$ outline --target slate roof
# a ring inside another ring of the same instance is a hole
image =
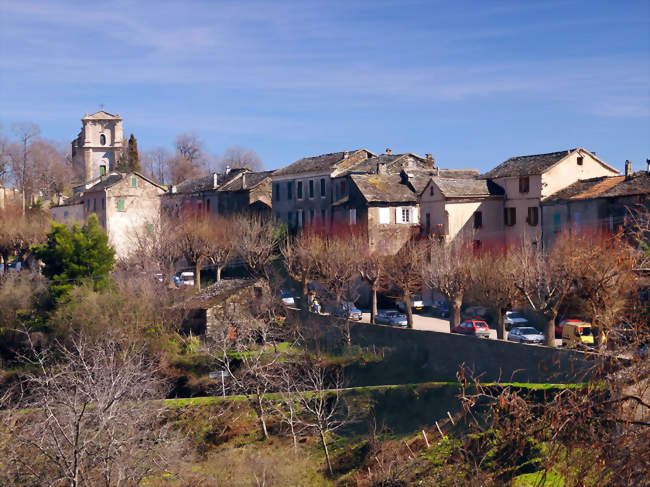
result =
[[[122,180],[124,176],[122,173],[110,173],[110,174],[102,178],[99,182],[88,188],[83,191],[86,192],[91,192],[103,190],[112,186],[116,184]]]
[[[77,193],[72,196],[64,200],[61,204],[57,205],[53,205],[52,207],[62,207],[67,206],[80,205],[84,203],[84,193]]]
[[[188,309],[198,309],[210,307],[240,291],[256,284],[261,280],[257,279],[222,279],[207,287],[195,295],[185,301],[174,306],[175,307],[182,307]]]
[[[417,167],[424,168],[429,164],[433,167],[432,163],[427,163],[425,159],[410,153],[403,154],[383,154],[366,159],[352,166],[334,174],[333,177],[337,177],[350,174],[369,173],[377,173],[377,168],[378,164],[384,165],[387,173],[397,173],[403,167],[410,163],[412,167],[417,168]]]
[[[328,172],[334,170],[338,164],[345,160],[345,156],[346,152],[349,156],[365,149],[359,149],[353,151],[338,152],[303,158],[283,168],[277,170],[272,174],[278,176],[305,173],[309,173]]]
[[[477,197],[503,196],[505,192],[503,188],[489,180],[481,179],[455,179],[449,178],[435,177],[431,179],[438,187],[444,196],[448,198]]]
[[[202,191],[212,190],[216,188],[214,184],[214,174],[209,174],[211,175],[200,177],[187,179],[176,185],[175,186],[175,193],[181,193],[185,194],[190,193],[196,193]]]
[[[454,178],[459,179],[478,178],[480,174],[478,169],[440,169],[436,175],[442,178]]]
[[[219,191],[240,191],[250,189],[255,187],[271,177],[273,171],[262,171],[260,172],[243,172],[237,177],[230,180],[229,182],[225,183],[219,187]]]
[[[513,157],[503,162],[493,169],[482,175],[485,178],[490,178],[513,177],[542,174],[562,159],[577,149],[568,150],[543,154]]]
[[[544,202],[553,202],[565,200],[585,200],[597,198],[609,198],[629,196],[645,194],[650,194],[650,176],[646,171],[634,173],[630,179],[626,179],[625,176],[602,177],[579,181],[551,195]]]
[[[349,177],[368,203],[413,203],[417,202],[417,196],[411,186],[403,182],[401,175],[397,174],[391,175],[363,174],[354,174]]]

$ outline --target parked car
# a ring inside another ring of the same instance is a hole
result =
[[[520,327],[525,326],[529,324],[528,320],[518,311],[507,311],[504,318],[504,322],[506,330],[509,330],[514,327]]]
[[[507,339],[510,341],[514,341],[522,343],[535,344],[541,344],[544,342],[545,338],[544,334],[543,334],[536,329],[532,327],[515,327],[510,330]]]
[[[16,272],[21,270],[22,266],[22,262],[18,260],[14,260],[6,264],[6,270],[9,272]]]
[[[338,305],[334,302],[330,303],[326,306],[324,310],[332,315],[340,317],[347,318],[353,320],[361,321],[363,316],[362,311],[356,307],[355,303],[348,301],[341,301]]]
[[[431,307],[431,310],[434,315],[444,318],[449,317],[450,313],[449,305],[446,301],[442,300],[438,300],[433,303]]]
[[[384,324],[392,326],[408,327],[408,322],[407,317],[403,314],[395,310],[383,310],[379,311],[375,317],[375,324]]]
[[[195,279],[194,272],[190,271],[185,271],[180,273],[180,281],[181,285],[192,286],[196,285],[195,284]]]
[[[295,306],[295,299],[291,291],[287,290],[282,290],[281,293],[281,299],[283,304],[287,306]]]
[[[586,323],[582,320],[578,319],[566,319],[555,325],[555,338],[562,337],[563,329],[566,324],[573,324]]]
[[[563,346],[572,348],[586,346],[594,346],[594,337],[591,324],[577,320],[573,320],[564,324],[562,331],[562,344]]]
[[[415,295],[411,297],[411,307],[413,312],[420,311],[424,310],[424,304],[420,295]],[[397,301],[397,307],[401,312],[405,312],[406,308],[403,301]]]
[[[489,327],[485,321],[477,320],[466,320],[461,323],[457,326],[452,328],[452,333],[456,333],[475,336],[479,338],[489,338]]]

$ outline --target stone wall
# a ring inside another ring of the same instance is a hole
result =
[[[495,340],[489,340],[459,335],[350,322],[349,329],[352,347],[359,346],[365,351],[375,352],[384,357],[381,361],[368,360],[365,364],[352,366],[346,371],[349,381],[354,385],[404,384],[431,381],[456,381],[458,371],[462,365],[482,381],[552,383],[579,382],[589,377],[602,362],[595,355],[574,351]],[[311,314],[289,309],[289,319],[298,321],[314,344],[334,353],[346,350],[345,321],[328,316]]]

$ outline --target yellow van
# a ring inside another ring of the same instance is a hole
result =
[[[563,346],[572,348],[582,346],[594,346],[594,340],[593,331],[590,323],[572,321],[564,323],[562,331],[562,344]]]

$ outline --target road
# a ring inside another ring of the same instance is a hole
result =
[[[449,320],[435,317],[428,313],[413,313],[414,329],[447,333],[449,332]],[[363,313],[363,317],[362,322],[366,323],[370,323],[370,313]],[[490,339],[497,339],[497,333],[495,329],[490,329]],[[555,343],[556,347],[561,346],[562,340],[560,339],[555,339]]]

